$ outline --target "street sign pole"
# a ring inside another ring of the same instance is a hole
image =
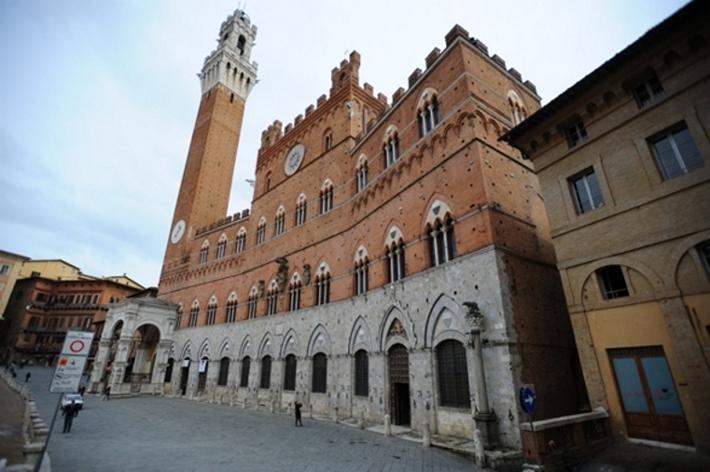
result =
[[[538,470],[542,470],[542,465],[537,436],[535,432],[534,423],[533,424],[532,414],[535,410],[537,405],[537,399],[535,393],[534,386],[531,384],[521,386],[520,393],[520,404],[523,410],[527,415],[528,422],[529,422],[534,442],[536,453],[536,459]]]
[[[68,331],[65,338],[63,347],[52,379],[49,388],[50,392],[59,393],[59,395],[47,437],[44,444],[37,462],[35,465],[34,472],[39,472],[53,429],[61,404],[61,400],[64,393],[72,393],[78,391],[80,382],[83,375],[84,368],[90,351],[94,333],[82,331]]]

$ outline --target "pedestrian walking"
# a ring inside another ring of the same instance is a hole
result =
[[[74,417],[78,415],[79,410],[74,400],[72,400],[70,404],[66,405],[63,409],[62,415],[64,416],[64,422],[63,433],[70,433]]]
[[[295,425],[296,427],[301,426],[303,426],[301,416],[301,409],[303,405],[303,404],[297,401],[294,403],[295,411]]]
[[[104,390],[103,398],[102,399],[107,401],[111,398],[110,397],[111,386],[107,384]]]
[[[25,376],[25,383],[29,383],[31,376],[31,372],[27,372]]]
[[[82,385],[79,389],[79,394],[83,397],[86,390],[86,386]]]

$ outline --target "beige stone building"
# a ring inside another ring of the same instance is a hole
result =
[[[15,281],[19,278],[22,265],[28,258],[24,256],[5,251],[0,250],[0,322],[4,317],[4,313],[14,287]]]
[[[504,136],[532,160],[540,180],[565,293],[592,405],[609,409],[615,434],[629,439],[687,445],[707,452],[710,448],[710,200],[710,29],[710,10],[705,2],[693,2],[642,36]]]

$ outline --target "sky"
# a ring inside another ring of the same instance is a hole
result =
[[[287,124],[330,88],[330,71],[354,49],[363,56],[359,79],[390,97],[416,67],[424,68],[424,58],[435,46],[444,49],[444,36],[455,24],[459,24],[534,84],[545,104],[683,5],[686,1],[662,0],[535,1],[421,0],[337,2],[327,1],[126,0],[114,1],[76,0],[0,0],[0,249],[35,258],[61,258],[80,267],[84,273],[100,276],[126,274],[146,286],[157,285],[179,185],[200,98],[198,73],[207,54],[214,49],[220,24],[240,5],[259,28],[251,59],[259,63],[258,82],[247,102],[230,201],[229,214],[251,207],[252,190],[246,179],[253,178],[261,132],[276,118]]]

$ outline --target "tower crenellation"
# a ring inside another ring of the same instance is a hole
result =
[[[201,80],[202,94],[208,93],[216,84],[221,84],[245,100],[255,85],[258,66],[256,62],[250,61],[251,50],[254,44],[257,32],[257,25],[252,25],[248,16],[241,10],[237,10],[223,22],[220,28],[217,48],[210,53],[205,59],[202,71],[198,75]]]

